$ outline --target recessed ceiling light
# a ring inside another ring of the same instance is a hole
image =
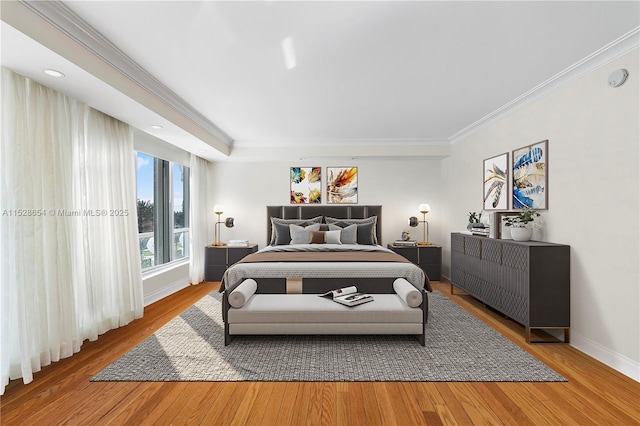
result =
[[[151,128],[156,129],[161,129],[164,128],[160,125],[151,125]]]
[[[65,74],[59,71],[52,69],[45,69],[43,72],[48,75],[52,77],[60,78],[65,77]]]

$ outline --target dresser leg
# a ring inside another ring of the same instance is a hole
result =
[[[570,327],[525,327],[526,342],[530,344],[539,343],[570,343]],[[531,330],[536,329],[545,330],[550,329],[563,330],[564,338],[563,340],[559,340],[545,341],[547,340],[533,341],[531,339]]]
[[[470,294],[465,292],[459,293],[454,293],[454,287],[453,283],[450,283],[450,294],[453,295],[468,295]]]

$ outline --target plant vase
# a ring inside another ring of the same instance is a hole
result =
[[[514,241],[528,241],[531,239],[533,228],[512,226],[511,229],[511,235]]]

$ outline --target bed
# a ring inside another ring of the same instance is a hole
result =
[[[381,206],[267,206],[267,239],[269,245],[228,268],[223,277],[221,288],[223,295],[223,316],[227,343],[236,334],[415,334],[424,345],[424,331],[428,310],[427,291],[432,291],[428,279],[421,268],[381,245]],[[359,291],[379,296],[376,303],[368,303],[356,308],[345,307],[313,296],[335,289],[355,285]],[[396,301],[399,297],[396,287],[398,279],[420,294],[421,305],[408,307]],[[233,307],[229,302],[229,295],[234,295],[249,282],[255,287],[247,296],[248,306]],[[287,324],[272,324],[279,321]]]

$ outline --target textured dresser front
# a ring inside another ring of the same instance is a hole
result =
[[[527,327],[536,328],[570,328],[570,246],[535,241],[521,242],[480,237],[457,233],[451,233],[451,283],[492,307]]]

